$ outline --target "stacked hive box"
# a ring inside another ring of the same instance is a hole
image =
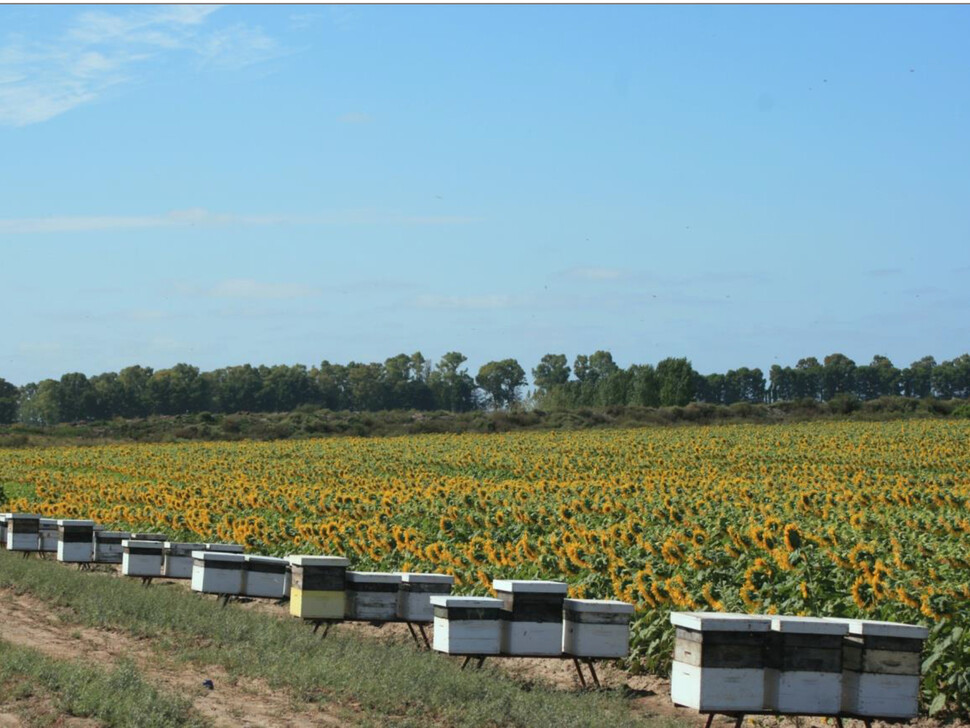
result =
[[[174,542],[166,541],[163,546],[163,576],[174,579],[191,579],[193,570],[192,551],[205,550],[205,545],[201,543]]]
[[[244,596],[281,599],[287,596],[290,591],[290,582],[289,563],[286,559],[262,556],[246,555],[244,573],[243,592]]]
[[[765,680],[765,657],[771,626],[771,618],[748,615],[716,613],[672,612],[669,619],[676,628],[676,635],[671,676],[671,698],[674,703],[706,712],[721,711],[758,711],[766,709]]]
[[[546,581],[495,580],[492,585],[498,597],[503,602],[501,650],[503,654],[523,656],[557,656],[561,654],[563,637],[563,606],[568,587],[564,582]]]
[[[433,650],[453,655],[495,655],[501,653],[502,615],[503,600],[490,598],[447,596],[436,595],[429,598],[433,609]]]
[[[8,513],[0,513],[0,548],[6,548],[6,540],[7,522],[7,518],[12,514]]]
[[[58,549],[59,533],[57,519],[41,518],[39,522],[40,552],[57,553]]]
[[[34,552],[39,550],[40,542],[40,517],[32,514],[10,513],[7,519],[7,531],[6,546],[10,551]]]
[[[346,618],[354,620],[389,621],[396,619],[399,587],[401,583],[401,575],[394,573],[364,572],[346,571]]]
[[[123,553],[122,562],[122,573],[127,576],[140,577],[158,577],[162,575],[163,557],[163,541],[131,539],[123,539],[122,544]]]
[[[846,625],[818,618],[773,617],[769,650],[766,661],[766,709],[787,713],[809,713],[813,715],[835,715],[840,712],[842,696],[842,642],[847,630]]]
[[[98,563],[107,564],[115,564],[122,563],[123,559],[123,542],[130,538],[131,533],[118,531],[104,531],[96,529],[93,534],[94,542],[94,561]]]
[[[288,557],[291,568],[290,613],[303,619],[343,619],[345,611],[345,590],[346,572],[349,562],[345,557],[327,556],[292,555]]]
[[[849,630],[843,642],[843,674],[842,711],[847,714],[868,717],[907,719],[917,716],[920,678],[921,654],[924,641],[928,636],[928,628],[914,625],[851,619],[832,621],[843,623]]]
[[[90,563],[94,556],[94,544],[93,540],[95,523],[89,520],[79,520],[59,519],[57,523],[59,536],[57,550],[57,560],[62,562],[77,563]]]
[[[433,595],[449,595],[455,580],[453,576],[442,574],[400,573],[401,581],[400,590],[398,594],[397,615],[400,619],[410,622],[433,622],[434,612],[430,600]]]
[[[598,600],[564,599],[562,652],[575,657],[596,658],[623,658],[629,655],[630,622],[634,609],[632,604],[613,600]]]
[[[222,552],[196,550],[192,552],[193,567],[192,572],[191,589],[198,592],[225,595],[241,595],[243,588],[245,558],[242,554]]]

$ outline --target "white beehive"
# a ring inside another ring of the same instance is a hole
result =
[[[162,573],[163,559],[163,542],[131,539],[123,539],[122,544],[123,553],[122,562],[122,574],[134,577],[160,577]]]
[[[0,548],[6,548],[6,543],[7,519],[11,514],[9,513],[0,513]]]
[[[613,600],[564,599],[562,652],[571,656],[590,658],[623,658],[629,655],[630,623],[634,610],[633,605],[625,602]]]
[[[94,544],[93,540],[95,522],[88,520],[79,520],[59,519],[57,523],[59,536],[57,550],[57,561],[72,563],[90,563],[94,556]]]
[[[433,626],[433,650],[452,655],[495,655],[501,653],[502,615],[503,600],[491,598],[434,595],[430,597],[434,615]]]
[[[289,563],[286,559],[272,557],[252,555],[246,555],[244,568],[243,595],[253,597],[282,599],[290,594],[290,582]]]
[[[39,522],[40,552],[57,553],[58,549],[59,532],[58,531],[57,519],[45,518],[41,518]]]
[[[766,709],[765,672],[765,654],[771,627],[771,617],[739,614],[692,612],[671,612],[670,621],[676,628],[676,635],[671,676],[671,698],[673,703],[702,711],[758,711]]]
[[[917,717],[922,647],[929,633],[928,629],[917,625],[853,619],[830,619],[846,625],[848,632],[843,642],[843,674],[842,711],[847,714],[868,717],[905,719]]]
[[[245,558],[242,554],[223,552],[197,550],[192,552],[193,566],[191,585],[191,589],[198,592],[225,595],[242,595]]]
[[[291,567],[290,614],[305,619],[343,619],[345,612],[345,588],[348,559],[339,556],[292,555],[288,557]]]
[[[130,538],[130,533],[118,531],[107,531],[95,529],[94,534],[94,560],[96,563],[109,564],[120,564],[123,560],[123,541]]]
[[[175,579],[191,579],[193,568],[192,551],[205,550],[205,543],[175,542],[165,541],[163,547],[163,577]]]
[[[842,691],[842,640],[847,631],[847,625],[819,618],[779,616],[773,618],[769,650],[766,661],[766,709],[787,713],[803,713],[815,715],[836,715],[841,711]]]
[[[433,622],[434,614],[430,599],[434,595],[449,595],[454,583],[454,577],[446,574],[412,573],[400,573],[401,581],[397,606],[397,617],[408,622]]]
[[[503,601],[501,654],[523,656],[558,656],[562,653],[563,630],[563,604],[569,586],[560,581],[493,580],[493,587],[498,598]]]
[[[213,552],[228,553],[244,553],[244,548],[241,544],[227,543],[206,543],[204,550]]]
[[[7,532],[6,543],[7,549],[12,551],[35,552],[40,550],[40,517],[32,514],[10,513],[7,519]]]
[[[398,596],[401,580],[400,574],[392,573],[346,571],[346,618],[352,620],[391,621],[396,620]]]

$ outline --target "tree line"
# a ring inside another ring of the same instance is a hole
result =
[[[521,402],[527,382],[525,371],[514,358],[488,362],[472,377],[460,352],[448,352],[434,365],[419,353],[400,354],[379,363],[334,364],[324,360],[319,366],[232,366],[205,372],[184,362],[160,371],[138,365],[90,377],[76,372],[17,387],[0,378],[0,423],[46,424],[208,412],[287,412],[306,405],[338,411],[439,410],[455,412],[513,408]],[[754,403],[803,400],[829,401],[842,396],[865,401],[888,396],[970,399],[970,354],[939,363],[929,355],[900,370],[885,356],[875,356],[870,364],[860,366],[843,354],[830,354],[821,363],[814,357],[801,359],[794,367],[771,366],[767,379],[761,369],[744,367],[722,373],[699,375],[686,358],[665,358],[656,365],[635,364],[623,370],[606,350],[575,357],[571,366],[564,354],[546,354],[532,370],[532,389],[526,396],[530,404],[542,409],[553,410],[626,405],[650,407],[683,406],[693,401],[715,404]]]

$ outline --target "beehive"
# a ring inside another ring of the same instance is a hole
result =
[[[6,543],[7,519],[11,514],[9,513],[0,513],[0,548],[6,548]]]
[[[433,609],[433,650],[453,655],[495,655],[501,653],[502,615],[503,600],[491,598],[435,595],[429,598]]]
[[[163,542],[131,539],[123,539],[122,544],[123,553],[122,562],[122,573],[127,576],[138,577],[158,577],[162,575],[163,557]]]
[[[849,630],[843,641],[843,674],[842,711],[847,714],[869,717],[904,719],[916,717],[918,709],[921,657],[924,642],[928,636],[928,629],[917,625],[853,619],[833,619],[829,621],[844,623]]]
[[[772,629],[766,661],[766,709],[787,713],[809,713],[813,715],[834,715],[840,713],[842,696],[842,642],[848,628],[843,624],[819,618],[781,616],[772,618]]]
[[[282,599],[290,593],[290,580],[289,563],[286,559],[253,555],[245,555],[243,594],[247,596],[254,597]]]
[[[94,560],[96,563],[109,564],[118,564],[123,562],[123,541],[130,538],[130,533],[118,531],[106,531],[95,529],[93,536],[94,538]]]
[[[94,522],[89,520],[77,520],[61,519],[57,521],[58,532],[57,561],[72,563],[90,563],[94,556]]]
[[[345,615],[346,619],[376,621],[391,621],[396,619],[398,596],[401,580],[400,574],[392,573],[346,571],[346,602]]]
[[[40,551],[48,553],[56,553],[58,549],[59,533],[57,520],[48,518],[40,518],[39,525]]]
[[[163,547],[163,576],[174,579],[191,579],[193,568],[192,552],[198,550],[205,550],[205,545],[201,543],[175,542],[165,541]]]
[[[227,543],[206,543],[204,546],[206,551],[225,553],[244,553],[244,548],[241,544]]]
[[[245,556],[236,553],[205,551],[198,550],[192,552],[193,568],[192,572],[191,589],[198,592],[225,595],[242,595],[244,576]]]
[[[564,599],[562,652],[576,657],[597,658],[623,658],[629,655],[630,623],[634,610],[633,605],[625,602],[613,600],[568,599]]]
[[[346,573],[349,562],[346,558],[335,556],[292,555],[288,557],[291,567],[290,614],[305,619],[343,619],[345,611],[345,589]]]
[[[7,519],[7,536],[6,541],[7,549],[12,551],[35,552],[39,550],[40,544],[40,517],[32,514],[10,513]]]
[[[563,606],[568,587],[564,582],[552,581],[496,580],[492,584],[497,596],[503,602],[501,654],[524,656],[556,656],[561,654],[563,637]]]
[[[454,581],[454,577],[446,574],[412,573],[400,573],[401,579],[400,589],[398,593],[397,618],[411,622],[433,622],[434,614],[430,599],[434,595],[446,595],[450,594]]]
[[[765,660],[771,625],[771,618],[742,614],[686,612],[671,612],[670,621],[677,628],[671,674],[671,698],[674,703],[701,711],[757,711],[766,709],[765,674]]]

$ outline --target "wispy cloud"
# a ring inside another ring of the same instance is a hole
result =
[[[199,69],[237,69],[281,55],[286,50],[257,27],[238,23],[214,28],[210,19],[218,6],[182,5],[178,6],[149,6],[121,11],[96,10],[79,13],[61,35],[44,39],[26,38],[9,34],[0,43],[0,125],[21,126],[42,122],[103,97],[109,90],[138,81],[148,73],[149,62],[165,55],[179,54],[193,60]]]
[[[415,305],[421,308],[456,310],[489,310],[510,308],[523,305],[527,302],[525,297],[506,294],[495,294],[464,296],[449,296],[428,294],[419,296],[415,299]]]

